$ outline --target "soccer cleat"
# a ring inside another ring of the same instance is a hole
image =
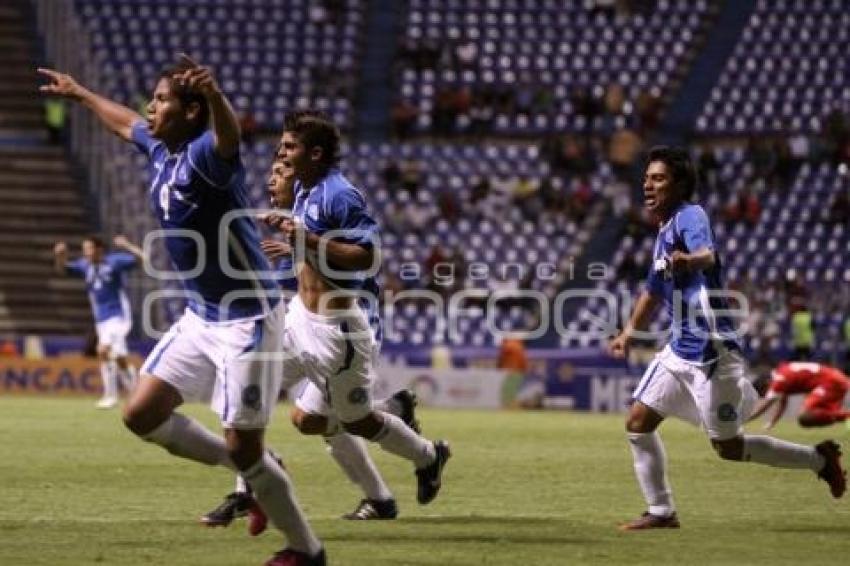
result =
[[[117,397],[103,397],[97,402],[96,407],[103,409],[109,409],[115,407],[118,403]]]
[[[640,517],[626,523],[620,525],[619,529],[625,531],[641,530],[665,528],[680,528],[680,524],[675,512],[671,515],[667,517],[652,514],[648,512],[644,512]]]
[[[321,549],[317,555],[311,557],[304,553],[289,548],[285,548],[278,552],[269,560],[265,564],[265,566],[326,566],[327,563],[324,549]]]
[[[210,512],[201,517],[200,522],[209,527],[226,527],[236,518],[247,516],[251,508],[257,506],[251,493],[233,492],[225,497],[225,499],[220,505]]]
[[[436,457],[434,462],[424,468],[416,470],[418,487],[417,494],[417,499],[420,504],[428,504],[436,497],[441,487],[441,478],[443,470],[448,460],[451,456],[450,448],[447,442],[439,440],[433,443],[435,449]]]
[[[394,519],[398,516],[398,511],[396,503],[394,499],[382,500],[366,499],[362,499],[356,509],[352,512],[343,515],[343,518],[349,520],[389,520]]]
[[[419,421],[415,418],[415,410],[417,403],[417,398],[415,393],[410,390],[404,389],[395,393],[391,398],[400,404],[401,410],[400,417],[404,423],[416,433],[421,435],[421,429]]]
[[[830,488],[830,492],[834,498],[841,498],[846,489],[846,472],[841,466],[840,458],[841,456],[840,446],[835,442],[831,440],[827,440],[822,442],[815,447],[817,451],[824,457],[825,463],[823,467],[817,474],[819,478],[827,482]]]

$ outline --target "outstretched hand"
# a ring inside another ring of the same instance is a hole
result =
[[[220,92],[219,87],[209,67],[201,66],[185,53],[180,53],[180,63],[188,68],[184,71],[174,75],[174,79],[181,85],[190,91],[198,93],[205,97],[211,96]]]
[[[118,248],[127,250],[130,244],[128,239],[123,235],[116,235],[113,239],[113,245]]]
[[[67,253],[67,244],[63,241],[58,241],[54,246],[54,255],[61,255]]]
[[[50,83],[39,87],[39,91],[48,94],[56,95],[74,99],[81,99],[85,90],[71,75],[60,73],[54,70],[46,68],[38,68],[37,72],[48,77],[51,81]]]
[[[269,260],[274,260],[291,255],[292,249],[289,243],[270,239],[266,239],[261,241],[260,245],[263,252]]]

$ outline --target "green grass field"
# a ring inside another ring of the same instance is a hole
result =
[[[679,531],[619,533],[615,525],[643,510],[619,416],[560,413],[420,411],[426,435],[450,439],[454,451],[439,498],[426,508],[416,505],[414,476],[408,464],[374,449],[373,453],[400,503],[401,515],[397,521],[356,523],[337,518],[354,507],[360,495],[333,464],[319,439],[298,436],[284,418],[289,407],[280,407],[269,433],[270,444],[282,453],[294,477],[299,497],[328,550],[329,563],[337,566],[392,565],[753,564],[841,564],[850,556],[850,499],[836,502],[812,473],[722,462],[715,457],[699,431],[672,421],[661,429],[670,455],[670,473],[683,526]],[[95,411],[92,400],[0,398],[0,564],[6,566],[55,565],[258,565],[283,544],[276,532],[250,539],[241,520],[227,529],[203,529],[195,521],[233,487],[229,473],[172,457],[159,448],[137,440],[122,428],[118,412]],[[784,423],[778,430],[779,436],[810,443],[830,434],[841,441],[847,434],[843,427],[811,432]],[[205,407],[193,406],[186,410],[211,425],[217,421]]]

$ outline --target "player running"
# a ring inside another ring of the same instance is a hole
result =
[[[626,423],[637,479],[649,508],[642,516],[621,526],[625,530],[680,527],[666,472],[666,455],[657,428],[667,416],[675,416],[704,428],[715,450],[725,460],[753,462],[779,467],[809,469],[827,482],[834,497],[841,498],[846,488],[845,472],[841,467],[839,445],[829,440],[812,447],[792,443],[770,437],[743,434],[743,425],[756,398],[755,391],[745,377],[746,368],[731,320],[722,312],[728,308],[724,295],[720,258],[705,211],[698,205],[689,202],[695,190],[696,178],[694,168],[686,151],[678,148],[656,147],[650,151],[643,187],[647,209],[659,225],[647,287],[638,299],[626,327],[609,345],[611,355],[621,358],[625,356],[630,341],[638,331],[645,329],[657,306],[664,302],[673,321],[672,340],[652,361],[636,388]]]
[[[846,421],[850,413],[844,410],[843,401],[850,385],[850,379],[838,369],[822,364],[807,362],[781,363],[772,373],[766,395],[755,408],[749,420],[753,420],[764,414],[776,404],[776,408],[764,428],[771,429],[786,411],[789,395],[806,394],[802,410],[798,416],[798,421],[801,427],[820,427]]]
[[[427,505],[440,491],[443,469],[450,456],[448,442],[426,440],[397,416],[379,409],[372,398],[374,367],[381,341],[377,304],[379,290],[374,275],[378,252],[378,226],[367,211],[364,197],[337,169],[340,138],[336,126],[317,111],[299,111],[286,116],[280,147],[284,165],[292,168],[295,179],[292,218],[273,212],[264,217],[268,224],[279,229],[294,248],[299,291],[289,304],[284,346],[287,353],[286,375],[305,375],[311,380],[296,401],[295,424],[304,434],[321,434],[331,439],[347,438],[340,431],[375,442],[385,450],[412,462],[415,466],[418,484],[417,501]]]
[[[279,349],[282,340],[284,309],[276,282],[268,274],[270,267],[260,248],[258,226],[245,215],[225,224],[228,214],[248,207],[245,174],[239,151],[240,132],[236,116],[210,70],[182,55],[179,64],[162,71],[147,109],[146,122],[133,111],[83,88],[72,77],[47,69],[39,69],[51,80],[41,91],[64,96],[87,106],[114,134],[138,147],[149,159],[151,176],[150,199],[171,259],[181,277],[188,304],[186,312],[161,339],[143,365],[141,381],[124,411],[125,425],[141,438],[161,445],[171,453],[210,465],[222,465],[242,474],[271,522],[285,534],[289,544],[267,562],[267,566],[313,566],[326,564],[324,551],[296,499],[290,477],[263,447],[264,430],[277,399],[281,376]],[[197,421],[174,411],[184,400],[211,395],[224,430],[224,438],[212,433]]]
[[[128,362],[126,338],[132,327],[132,313],[125,289],[126,275],[129,271],[145,261],[143,251],[121,234],[113,239],[114,247],[125,251],[107,252],[104,242],[99,236],[89,236],[82,241],[82,256],[69,261],[66,242],[57,242],[54,247],[54,269],[60,275],[68,274],[84,278],[95,323],[97,338],[97,353],[100,363],[103,392],[102,398],[95,404],[99,408],[112,408],[118,403],[119,395],[118,389],[119,379],[127,391],[134,389],[136,378],[136,369]]]
[[[398,508],[394,497],[371,458],[363,440],[339,430],[336,434],[323,436],[330,454],[349,479],[363,491],[364,497],[352,512],[344,514],[343,518],[351,520],[388,520],[397,518]],[[237,517],[249,516],[248,529],[252,537],[260,534],[266,528],[266,517],[257,507],[249,488],[243,478],[237,476],[235,491],[226,496],[221,504],[201,518],[201,522],[208,526],[227,526]],[[291,209],[294,200],[292,168],[284,166],[282,153],[278,150],[267,184],[272,209]],[[260,243],[269,260],[278,262],[279,283],[285,291],[297,292],[297,281],[294,275],[290,243],[267,238]],[[376,401],[376,405],[380,410],[396,415],[415,431],[420,432],[415,417],[415,398],[411,392],[402,389],[387,400]],[[293,424],[298,428],[306,421],[303,408],[296,406],[291,415]]]

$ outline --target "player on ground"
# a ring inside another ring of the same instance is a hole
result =
[[[132,313],[125,289],[125,280],[127,272],[145,261],[142,250],[119,234],[113,241],[114,247],[125,251],[107,253],[103,240],[97,236],[86,237],[82,243],[82,256],[69,261],[66,242],[57,242],[54,247],[54,269],[59,274],[68,274],[84,278],[95,322],[97,338],[97,352],[101,365],[101,374],[103,385],[103,394],[96,406],[100,408],[112,408],[118,403],[118,379],[128,391],[134,389],[136,378],[136,369],[128,362],[126,338],[132,327]]]
[[[280,145],[284,166],[292,168],[295,179],[292,218],[273,212],[264,217],[268,224],[279,228],[293,247],[298,281],[298,293],[290,302],[285,339],[287,374],[305,376],[311,379],[297,400],[293,422],[304,434],[322,434],[331,440],[351,438],[337,434],[341,431],[378,443],[384,450],[413,462],[418,480],[417,501],[425,505],[435,498],[440,488],[443,469],[450,456],[448,442],[426,440],[398,417],[378,409],[371,397],[375,363],[381,337],[377,310],[378,288],[374,276],[376,271],[378,227],[367,211],[364,197],[341,173],[337,167],[340,138],[338,130],[327,118],[315,111],[300,111],[286,116]]]
[[[664,302],[673,321],[672,340],[653,360],[636,388],[626,423],[637,479],[649,508],[642,516],[621,526],[625,530],[680,527],[666,473],[666,456],[657,428],[666,417],[671,415],[704,427],[713,446],[721,458],[734,461],[750,461],[778,467],[810,469],[827,482],[834,497],[841,497],[846,489],[845,471],[841,468],[839,447],[834,441],[825,441],[814,447],[795,444],[766,436],[743,435],[743,425],[757,395],[745,377],[746,368],[731,320],[722,312],[729,308],[725,299],[720,260],[705,210],[690,201],[695,189],[695,171],[686,150],[657,146],[650,151],[643,187],[647,208],[659,226],[647,288],[639,297],[626,327],[609,345],[611,354],[621,358],[626,355],[630,340],[646,327],[657,306]]]
[[[245,174],[239,152],[240,133],[237,118],[209,69],[182,55],[179,64],[160,73],[145,122],[134,111],[84,89],[72,77],[41,68],[52,81],[40,90],[67,97],[88,107],[113,132],[149,156],[151,177],[150,198],[173,265],[181,275],[188,304],[187,310],[158,343],[145,362],[140,382],[124,412],[125,425],[141,438],[159,444],[175,455],[211,465],[222,465],[243,474],[272,523],[285,534],[289,545],[267,562],[267,566],[310,566],[326,564],[325,553],[296,500],[290,477],[263,447],[264,430],[277,399],[281,376],[279,350],[282,339],[284,309],[276,282],[268,274],[270,267],[259,246],[259,230],[253,219],[243,216],[225,224],[226,214],[248,207]],[[224,438],[212,433],[200,423],[174,411],[184,400],[211,395],[224,430]]]
[[[843,406],[844,399],[850,385],[850,379],[838,369],[822,364],[807,362],[781,363],[772,373],[767,393],[755,408],[750,420],[757,419],[776,404],[776,408],[764,428],[771,429],[786,411],[789,395],[800,394],[807,394],[802,410],[798,416],[798,422],[803,427],[820,427],[846,421],[850,414]]]
[[[331,455],[350,480],[361,488],[365,496],[353,511],[342,516],[347,520],[395,519],[398,512],[396,501],[370,457],[363,440],[343,432],[324,437]],[[227,495],[221,504],[201,518],[201,522],[209,526],[227,526],[236,518],[249,515],[249,533],[254,536],[264,531],[266,524],[265,517],[255,504],[249,488],[243,478],[237,476],[235,491]],[[284,167],[282,153],[278,150],[267,185],[272,209],[291,209],[294,198],[293,189],[294,179],[291,168]],[[260,243],[269,260],[278,262],[279,283],[284,290],[292,292],[297,291],[297,281],[294,275],[290,243],[267,238]],[[418,424],[415,418],[415,398],[409,391],[401,390],[387,400],[376,401],[376,405],[380,410],[394,414],[418,432]],[[300,409],[296,407],[291,416],[296,428],[302,418]]]

